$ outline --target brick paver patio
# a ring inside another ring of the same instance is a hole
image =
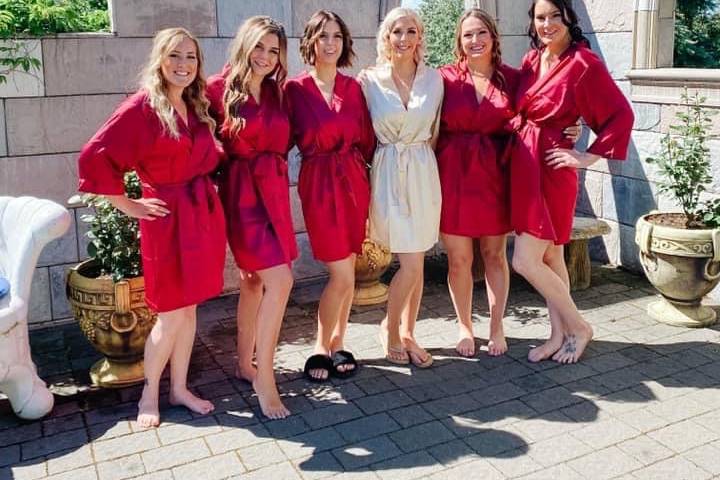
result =
[[[574,296],[596,331],[596,338],[580,365],[562,366],[547,361],[536,366],[525,361],[527,350],[548,334],[547,312],[539,297],[515,277],[505,326],[511,349],[505,357],[491,359],[484,350],[473,360],[455,356],[456,326],[441,267],[430,265],[417,337],[436,357],[435,366],[428,370],[391,366],[384,361],[377,335],[383,307],[353,309],[347,344],[365,364],[355,378],[319,386],[304,382],[299,371],[311,351],[318,284],[296,287],[283,329],[277,363],[281,389],[294,415],[280,422],[261,419],[249,385],[232,377],[235,362],[234,295],[201,306],[198,339],[191,369],[191,385],[217,405],[214,414],[200,418],[181,408],[165,408],[161,429],[140,431],[133,421],[139,389],[97,390],[87,387],[87,368],[97,357],[74,324],[32,333],[33,348],[41,375],[54,385],[58,403],[50,417],[38,422],[20,422],[10,413],[7,402],[0,399],[0,480],[9,479],[214,479],[229,478],[270,480],[332,477],[365,479],[522,478],[560,479],[649,478],[699,479],[720,477],[720,328],[692,330],[659,325],[645,314],[645,306],[655,295],[643,278],[619,270],[594,266],[593,287]],[[476,334],[484,346],[488,328],[485,292],[479,287],[476,292]]]

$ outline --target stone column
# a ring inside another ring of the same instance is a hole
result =
[[[487,12],[493,16],[493,17],[497,18],[497,0],[465,0],[465,8],[479,8]]]
[[[651,69],[663,67],[672,67],[673,61],[674,33],[674,16],[676,0],[635,0],[634,40],[633,63],[633,69]]]

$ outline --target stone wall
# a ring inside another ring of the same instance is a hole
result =
[[[77,180],[76,161],[78,151],[120,102],[136,88],[137,71],[148,54],[154,32],[161,28],[172,26],[185,26],[199,36],[207,60],[206,75],[218,72],[224,62],[229,43],[243,19],[256,14],[270,15],[284,23],[289,35],[289,68],[292,76],[304,68],[297,52],[305,21],[318,8],[327,8],[337,12],[347,21],[354,37],[358,59],[352,73],[374,62],[376,28],[385,12],[399,4],[400,0],[265,0],[261,1],[217,0],[110,0],[113,34],[69,34],[26,41],[26,49],[42,61],[42,69],[30,75],[22,73],[13,74],[6,85],[0,85],[0,194],[13,196],[30,195],[51,199],[63,205],[76,191]],[[65,276],[68,269],[86,256],[85,225],[79,220],[85,209],[77,208],[73,210],[73,223],[70,232],[44,249],[34,276],[30,314],[31,325],[36,326],[65,321],[71,316],[65,296]],[[299,168],[297,156],[291,156],[291,172],[293,212],[301,256],[294,266],[297,279],[312,278],[324,274],[323,267],[312,259],[299,205],[296,186]],[[229,256],[226,271],[226,290],[234,290],[237,284],[236,271]]]

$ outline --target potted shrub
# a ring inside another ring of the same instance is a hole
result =
[[[115,208],[104,197],[91,194],[84,194],[70,199],[70,203],[81,203],[93,208],[95,213],[82,216],[82,220],[90,225],[88,251],[89,258],[69,271],[67,278],[67,296],[73,313],[86,337],[105,357],[90,367],[90,377],[95,385],[106,387],[119,387],[142,382],[144,377],[143,358],[145,340],[156,320],[156,314],[145,305],[140,250],[139,221],[127,216]],[[140,181],[133,171],[125,176],[126,193],[132,198],[139,198],[141,194]]]
[[[713,309],[701,304],[702,298],[720,283],[720,198],[711,199],[705,192],[712,181],[710,170],[710,153],[707,144],[711,122],[710,114],[701,105],[704,100],[697,95],[688,98],[687,91],[683,96],[686,109],[677,113],[678,123],[670,127],[670,131],[662,140],[659,155],[646,161],[657,166],[660,179],[658,183],[659,191],[670,196],[681,206],[683,212],[652,212],[640,218],[636,226],[636,241],[640,250],[640,261],[649,280],[660,293],[662,298],[648,306],[648,313],[657,320],[668,324],[689,327],[702,327],[715,323],[716,315]]]

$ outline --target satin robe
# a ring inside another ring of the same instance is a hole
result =
[[[437,164],[432,144],[438,133],[443,92],[443,81],[438,71],[419,63],[411,90],[409,102],[405,107],[392,79],[390,65],[382,65],[364,70],[360,76],[378,141],[371,171],[371,198],[369,231],[371,239],[387,247],[394,253],[425,252],[437,242],[440,222],[441,196]]]
[[[79,157],[79,191],[108,195],[124,194],[123,174],[134,169],[142,182],[142,195],[146,198],[158,198],[166,202],[169,215],[151,220],[140,220],[141,252],[147,305],[155,311],[164,312],[196,304],[219,294],[222,290],[225,255],[225,224],[223,212],[216,190],[208,175],[216,169],[219,161],[219,149],[207,125],[196,118],[192,108],[188,105],[188,125],[176,115],[180,135],[177,140],[164,132],[161,122],[148,103],[147,94],[141,91],[126,99],[84,147]]]
[[[539,79],[541,51],[533,50],[527,53],[521,65],[521,80],[516,99],[517,116],[511,122],[516,133],[508,153],[511,164],[511,209],[512,227],[518,233],[528,233],[538,238],[552,241],[556,244],[565,244],[570,240],[578,187],[577,170],[572,167],[554,168],[547,166],[545,157],[551,148],[573,148],[573,142],[563,134],[563,129],[573,125],[580,116],[598,137],[586,151],[608,159],[622,160],[626,158],[634,119],[631,106],[610,75],[602,61],[589,48],[575,43],[563,53],[555,66]]]
[[[222,165],[219,183],[219,193],[226,216],[228,241],[237,265],[247,271],[257,271],[283,264],[290,264],[298,255],[291,214],[287,161],[287,155],[290,133],[289,121],[283,107],[274,80],[267,79],[262,83],[260,106],[251,95],[240,108],[238,113],[245,121],[243,128],[234,135],[230,135],[229,126],[224,124],[225,120],[223,99],[227,70],[222,74],[213,76],[208,79],[207,95],[211,103],[210,113],[217,121],[219,134],[227,159]]]
[[[440,231],[447,234],[476,238],[482,236],[507,234],[511,229],[510,219],[509,171],[502,163],[502,154],[509,138],[508,122],[515,115],[512,105],[515,95],[519,72],[504,64],[499,70],[504,80],[493,79],[484,97],[478,100],[474,84],[465,64],[444,66],[440,70],[444,83],[444,95],[438,144],[436,148],[442,193],[442,205]]]
[[[353,253],[360,253],[365,236],[370,196],[370,190],[367,172],[367,163],[371,159],[375,144],[375,137],[366,104],[360,86],[355,79],[338,72],[330,105],[326,102],[312,77],[306,72],[286,83],[284,100],[289,114],[294,142],[298,147],[302,156],[298,187],[305,222],[312,250],[316,259],[326,262],[341,260]]]

